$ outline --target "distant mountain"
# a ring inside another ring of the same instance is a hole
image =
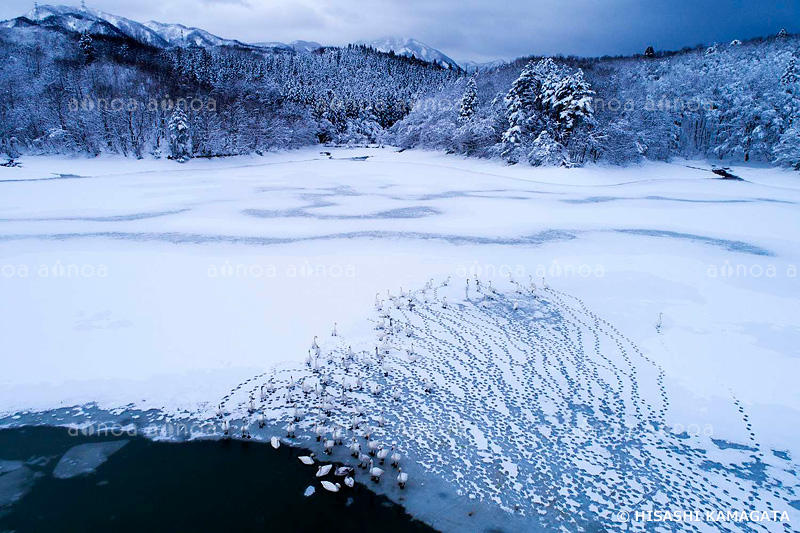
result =
[[[480,71],[491,70],[501,67],[507,64],[506,60],[499,59],[492,61],[486,62],[464,61],[459,62],[460,66],[468,73],[472,73]]]
[[[210,48],[220,46],[250,47],[251,46],[236,40],[225,39],[198,28],[185,26],[181,24],[170,24],[153,21],[147,21],[143,25],[160,36],[171,46],[197,46],[205,48]]]
[[[412,57],[429,62],[436,62],[447,68],[459,69],[460,67],[458,63],[444,54],[440,51],[412,38],[396,37],[390,37],[371,41],[359,41],[354,44],[366,45],[382,52],[388,52],[392,51],[398,55]]]
[[[304,53],[309,53],[324,47],[320,43],[312,41],[299,40],[295,40],[288,44],[293,49],[297,52]]]
[[[4,27],[18,27],[35,25],[53,29],[60,29],[70,32],[88,32],[95,35],[104,35],[112,37],[130,38],[147,45],[162,48],[170,45],[159,35],[140,23],[121,17],[114,16],[97,10],[87,8],[83,9],[72,6],[54,6],[44,5],[36,7],[23,17],[12,19],[3,23]]]
[[[221,47],[229,47],[259,49],[268,49],[272,51],[293,52],[293,47],[280,43],[264,43],[260,45],[252,45],[236,40],[222,38],[199,28],[189,27],[179,24],[169,24],[153,21],[142,23],[94,9],[71,6],[59,6],[43,5],[36,7],[24,16],[2,22],[0,26],[10,28],[17,28],[35,26],[77,33],[86,31],[93,35],[105,35],[110,37],[127,38],[149,46],[160,48],[196,46],[206,48]]]

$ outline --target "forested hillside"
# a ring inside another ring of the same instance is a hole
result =
[[[800,156],[800,38],[782,34],[769,39],[686,50],[679,53],[621,58],[580,59],[576,58],[528,58],[492,71],[479,72],[475,77],[476,95],[467,80],[458,80],[423,105],[417,106],[405,120],[393,127],[394,141],[403,147],[424,146],[473,155],[505,157],[511,161],[527,160],[533,164],[577,165],[600,160],[619,164],[643,159],[666,160],[674,156],[697,157],[719,160],[770,162],[799,168]],[[465,121],[464,102],[469,103]]]
[[[770,38],[667,53],[651,51],[641,56],[591,59],[530,57],[475,74],[361,46],[319,49],[309,53],[250,45],[206,35],[203,45],[174,46],[139,23],[89,11],[65,12],[63,8],[48,8],[47,17],[19,17],[0,26],[0,114],[0,150],[12,158],[24,153],[118,153],[128,156],[186,158],[254,153],[318,143],[390,143],[405,147],[425,147],[482,157],[500,157],[511,163],[573,166],[595,161],[622,164],[646,159],[667,160],[676,156],[771,163],[800,168],[800,68],[797,61],[800,39],[784,33]],[[173,39],[186,41],[182,28]]]

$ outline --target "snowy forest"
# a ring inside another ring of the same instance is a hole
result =
[[[471,156],[501,158],[512,164],[575,166],[596,162],[619,164],[684,157],[774,164],[800,169],[800,39],[784,32],[768,38],[693,48],[671,53],[648,50],[640,56],[592,58],[528,57],[497,68],[472,73],[356,45],[299,53],[242,46],[155,46],[105,31],[74,31],[20,17],[0,29],[0,114],[0,151],[12,159],[21,154],[74,153],[92,155],[111,152],[133,157],[169,157],[176,160],[255,153],[321,143],[352,144],[375,143],[442,150]]]

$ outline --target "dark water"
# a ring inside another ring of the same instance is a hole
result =
[[[421,522],[414,520],[399,506],[359,484],[350,490],[342,484],[342,490],[335,494],[324,491],[315,475],[316,467],[302,465],[296,458],[305,452],[284,446],[276,450],[265,444],[235,440],[174,443],[154,442],[141,438],[130,438],[128,443],[90,474],[67,479],[53,478],[53,470],[63,454],[78,444],[120,440],[117,436],[71,436],[66,429],[43,427],[0,430],[0,460],[26,461],[25,467],[36,476],[28,493],[14,503],[0,509],[0,531],[37,532],[121,532],[132,531],[165,532],[238,531],[397,532],[434,531]],[[317,489],[307,498],[304,493],[309,484]],[[13,472],[0,474],[0,487],[5,476],[12,476]]]

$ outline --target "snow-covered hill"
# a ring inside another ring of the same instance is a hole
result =
[[[506,60],[499,59],[491,61],[486,62],[464,61],[460,61],[459,64],[464,70],[470,73],[487,70],[492,70],[503,66],[507,64]]]
[[[141,23],[89,8],[78,8],[71,6],[56,6],[45,5],[35,7],[24,17],[46,27],[55,27],[74,32],[82,32],[87,31],[92,34],[97,34],[121,37],[128,37],[144,44],[161,48],[169,46],[168,42],[157,33]]]
[[[223,38],[202,29],[183,25],[150,21],[142,23],[95,9],[71,6],[60,6],[43,5],[35,7],[24,16],[2,22],[2,27],[17,28],[36,26],[70,32],[88,32],[93,35],[105,35],[110,37],[129,38],[146,45],[158,48],[168,48],[174,46],[197,46],[205,48],[224,46],[242,48],[265,48],[277,51],[293,52],[293,47],[282,43],[273,42],[250,45],[237,40]]]
[[[304,53],[309,53],[324,47],[323,45],[317,42],[313,41],[295,40],[288,44],[291,48],[297,52]]]
[[[392,51],[398,55],[411,57],[430,62],[436,62],[448,68],[460,68],[458,63],[440,51],[413,38],[397,37],[388,37],[371,41],[359,41],[354,44],[369,46],[381,52],[388,52]]]
[[[198,28],[185,26],[181,24],[170,24],[153,21],[148,21],[142,25],[156,33],[172,46],[197,46],[205,48],[209,48],[219,46],[228,46],[247,47],[248,45],[237,40],[225,39]]]

